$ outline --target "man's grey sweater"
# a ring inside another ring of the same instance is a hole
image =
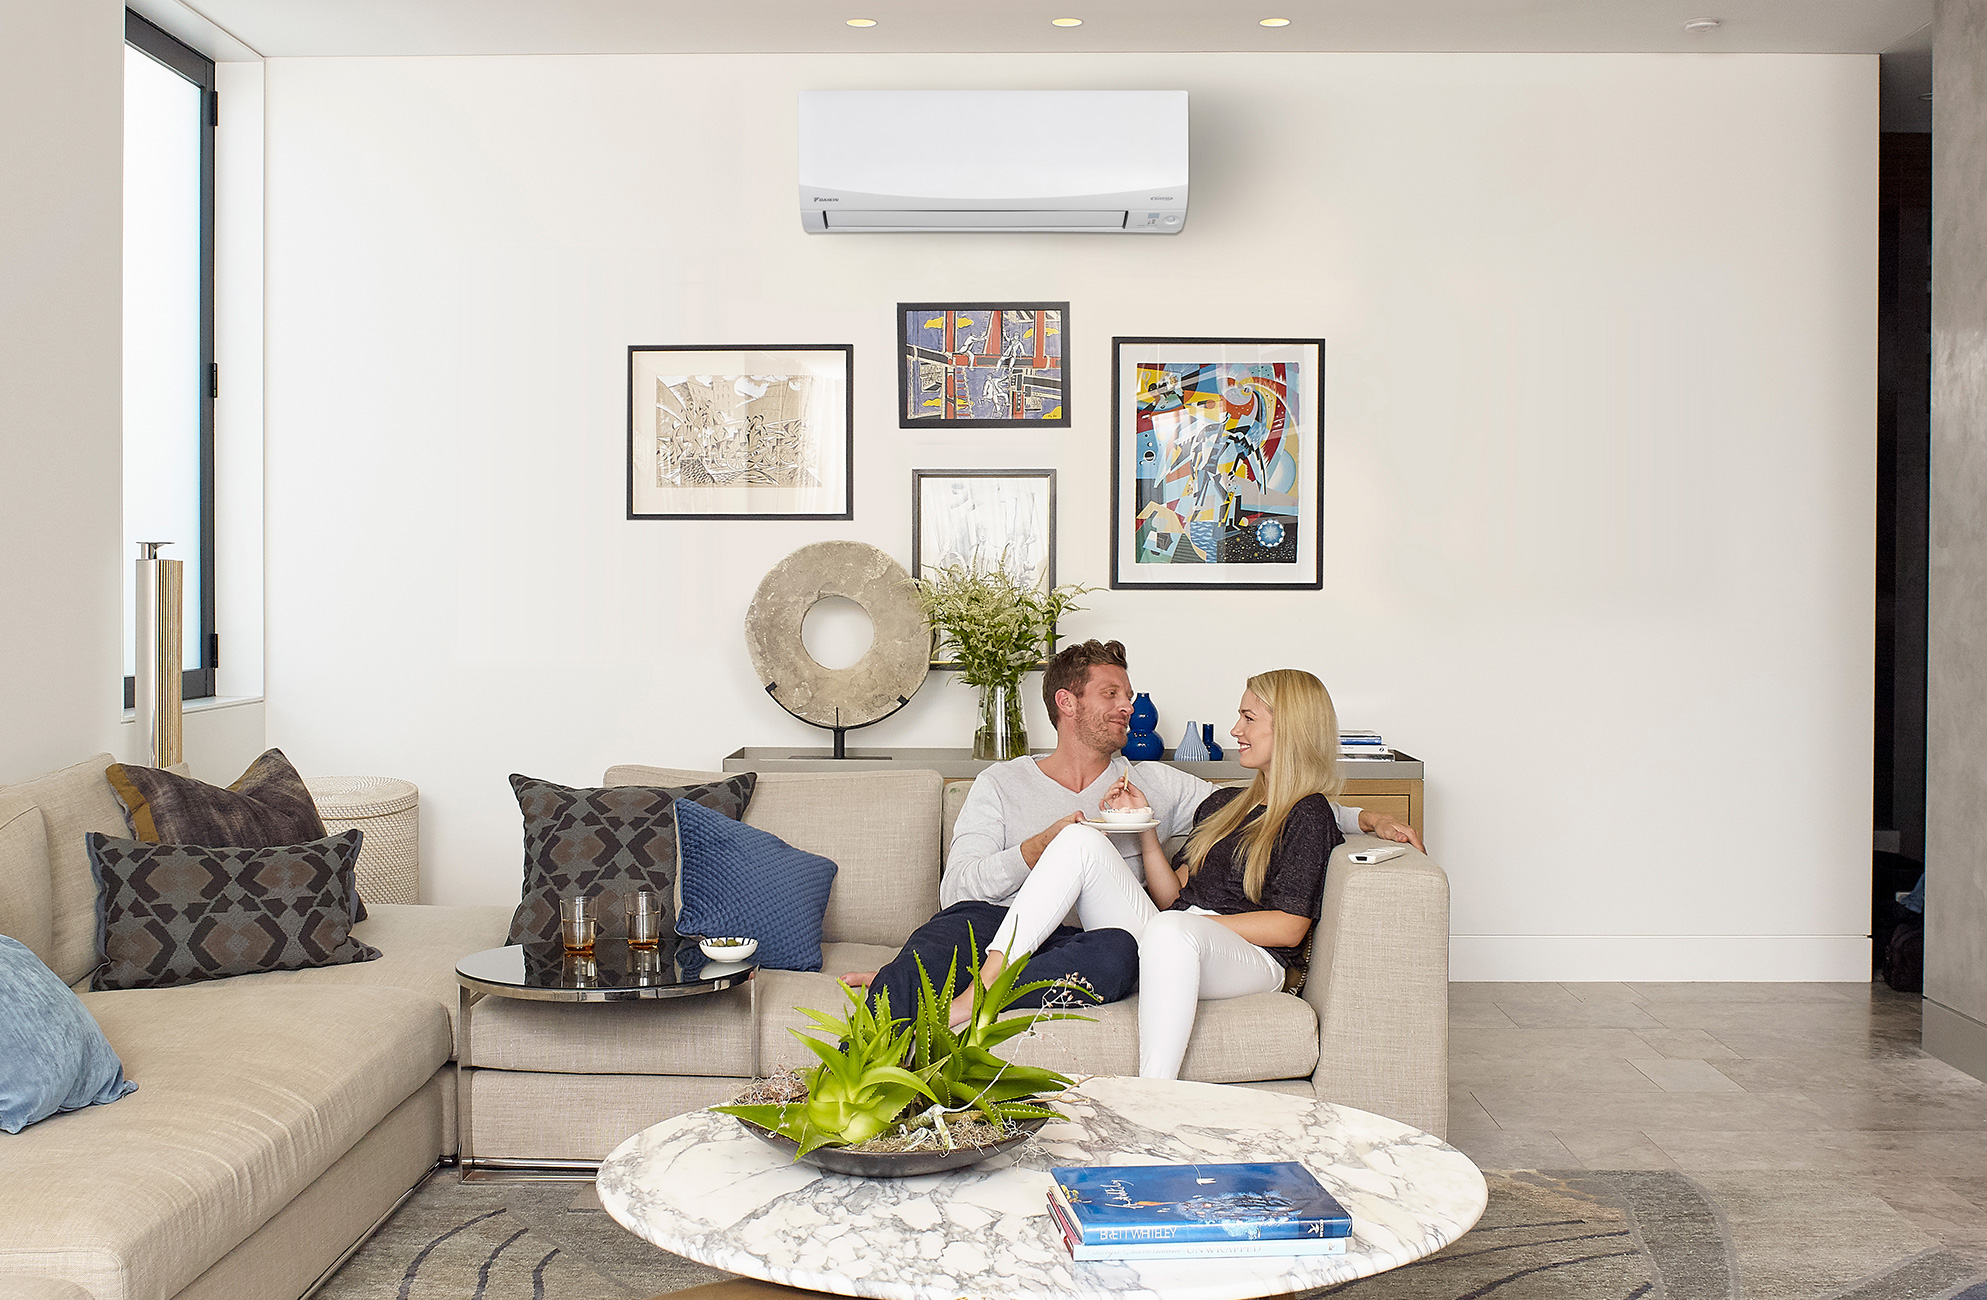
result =
[[[1102,774],[1084,790],[1074,793],[1041,772],[1034,756],[1024,756],[986,768],[974,782],[958,816],[941,885],[941,906],[974,900],[1006,905],[1028,877],[1029,868],[1021,856],[1020,843],[1073,812],[1095,813],[1108,790],[1129,767],[1132,782],[1143,793],[1157,816],[1162,843],[1190,830],[1196,808],[1217,787],[1163,762],[1131,762],[1115,754]],[[1139,835],[1121,834],[1112,838],[1134,873],[1144,879]],[[1333,805],[1337,821],[1346,833],[1358,832],[1358,809]]]

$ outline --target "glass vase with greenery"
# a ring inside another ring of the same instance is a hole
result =
[[[1077,598],[1093,588],[1070,584],[1046,590],[1020,582],[1004,565],[988,568],[961,564],[931,568],[923,579],[914,580],[922,610],[935,636],[939,661],[954,664],[960,681],[980,689],[980,720],[973,746],[974,758],[1000,761],[1022,755],[1029,751],[1019,686],[1023,674],[1040,666],[1055,650],[1057,623],[1064,615],[1082,609]]]

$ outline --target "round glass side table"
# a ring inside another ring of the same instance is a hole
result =
[[[456,1064],[460,1161],[465,1174],[478,1167],[473,1152],[470,1095],[466,1074],[472,1067],[472,1019],[474,1006],[486,997],[585,1004],[682,998],[713,994],[746,985],[750,993],[751,1072],[754,1078],[760,1073],[760,1011],[756,961],[715,962],[704,955],[695,939],[667,934],[654,948],[636,948],[619,939],[598,939],[592,954],[567,953],[559,942],[512,945],[473,953],[457,962],[459,1045]]]

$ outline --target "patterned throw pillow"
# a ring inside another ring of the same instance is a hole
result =
[[[117,1100],[138,1086],[124,1078],[122,1064],[98,1025],[77,997],[32,951],[14,939],[0,936],[0,1132],[14,1134],[50,1115]]]
[[[97,990],[160,987],[241,974],[370,961],[381,954],[351,936],[356,861],[363,833],[355,829],[306,844],[263,848],[150,845],[90,832],[85,838],[98,889],[98,949],[102,959],[91,984]]]
[[[767,968],[800,971],[821,971],[823,919],[838,864],[828,859],[796,848],[766,831],[728,821],[685,801],[676,806],[682,864],[679,932],[707,937],[748,937],[760,940],[753,960]]]
[[[325,838],[328,832],[305,782],[279,748],[262,753],[232,785],[223,788],[163,769],[112,763],[105,776],[125,806],[126,819],[135,839],[143,843],[258,848],[300,844]],[[368,919],[364,903],[353,891],[354,923]]]
[[[678,858],[675,801],[682,797],[733,821],[743,816],[756,786],[756,773],[743,773],[717,782],[681,787],[630,786],[574,789],[513,773],[510,778],[524,821],[524,876],[522,896],[509,932],[509,944],[555,941],[559,939],[559,900],[583,894],[597,899],[602,938],[625,935],[624,896],[638,889],[656,890],[674,909]]]

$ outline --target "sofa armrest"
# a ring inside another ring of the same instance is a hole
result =
[[[1318,1017],[1320,1057],[1313,1079],[1316,1098],[1386,1115],[1441,1137],[1446,1135],[1447,1099],[1449,889],[1443,868],[1415,850],[1374,865],[1350,862],[1351,852],[1387,842],[1357,834],[1334,852],[1328,868],[1320,918],[1314,930],[1310,975],[1302,993]]]

